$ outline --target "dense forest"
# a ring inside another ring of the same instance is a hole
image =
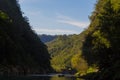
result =
[[[57,36],[43,35],[39,35],[41,36],[36,35],[29,24],[29,19],[25,16],[23,16],[23,12],[21,11],[20,6],[18,2],[18,0],[0,0],[0,75],[23,75],[28,74],[43,73],[47,73],[51,71],[52,70],[51,65],[57,72],[61,72],[65,70],[74,70],[78,73],[75,75],[85,78],[87,78],[87,80],[119,80],[120,78],[120,24],[120,0],[97,0],[96,4],[95,5],[95,9],[90,17],[90,24],[88,28],[81,33],[77,35],[76,34],[70,35],[61,35]],[[47,46],[43,43],[44,41],[47,45]],[[40,39],[41,37],[42,41]]]
[[[44,73],[49,72],[51,68],[50,65],[50,55],[49,55],[47,50],[47,46],[42,43],[39,38],[34,32],[31,28],[29,24],[28,19],[27,17],[22,15],[22,10],[21,12],[20,6],[18,2],[18,0],[0,0],[0,75],[20,75],[36,73]]]
[[[82,45],[84,44],[82,44],[85,39],[84,40],[85,32],[86,31],[82,32],[81,34],[77,35],[76,34],[72,35],[62,35],[58,36],[55,40],[47,43],[49,53],[50,53],[52,59],[51,60],[51,65],[57,72],[61,72],[65,70],[67,71],[68,70],[73,70],[78,71],[80,75],[82,75],[86,73],[92,71],[90,70],[94,71],[98,70],[94,67],[96,66],[88,66],[87,62],[82,55]]]
[[[98,66],[99,70],[96,76],[96,79],[99,80],[119,80],[120,78],[120,41],[119,43],[120,39],[120,0],[98,0],[96,5],[95,10],[92,14],[90,18],[91,22],[90,26],[89,27],[86,31],[86,33],[85,40],[83,44],[82,50],[83,55],[88,62],[89,66],[90,65],[96,64]]]
[[[50,53],[52,58],[51,62],[52,66],[56,71],[60,71],[64,69],[71,68],[77,70],[79,75],[86,75],[85,77],[90,79],[88,80],[119,80],[120,78],[120,36],[120,1],[118,0],[97,0],[97,2],[95,6],[95,9],[90,17],[90,24],[88,28],[89,29],[84,30],[81,34],[77,35],[73,35],[65,36],[67,35],[60,36],[56,39],[54,41],[47,43],[49,52]]]

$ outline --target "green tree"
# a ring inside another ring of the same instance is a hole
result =
[[[73,69],[75,69],[80,72],[82,73],[86,73],[88,68],[88,64],[87,63],[84,59],[85,58],[82,58],[81,54],[76,54],[76,56],[75,54],[71,60],[71,64]]]
[[[27,18],[22,16],[22,12],[21,11],[19,3],[18,5],[18,0],[0,0],[0,73],[2,76],[5,72],[6,73],[9,75],[16,74],[16,75],[18,74],[43,73],[47,72],[51,70],[50,63],[50,55],[48,54],[47,47],[44,43],[42,43],[37,34],[32,30]]]
[[[106,79],[115,80],[120,78],[119,75],[120,74],[119,71],[118,67],[120,67],[120,65],[117,63],[120,63],[120,59],[119,61],[120,56],[119,51],[120,51],[119,46],[120,48],[120,42],[119,44],[120,38],[120,20],[120,7],[118,7],[120,4],[118,4],[120,2],[116,0],[98,0],[98,3],[96,4],[96,8],[91,17],[90,16],[91,22],[90,27],[89,27],[87,31],[88,31],[85,42],[84,41],[83,51],[84,55],[90,64],[97,64],[99,67],[100,77],[99,79],[101,80]],[[85,48],[87,48],[87,51],[85,51]],[[119,2],[118,3],[114,3],[117,2]]]

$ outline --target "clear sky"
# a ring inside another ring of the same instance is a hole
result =
[[[21,6],[21,10],[24,12],[24,16],[27,16],[29,19],[30,25],[31,25],[33,30],[36,30],[34,31],[38,33],[36,34],[49,34],[53,35],[60,34],[78,34],[84,30],[84,29],[88,27],[90,21],[89,20],[88,15],[89,17],[94,9],[94,5],[95,7],[96,0],[19,0],[20,6]]]

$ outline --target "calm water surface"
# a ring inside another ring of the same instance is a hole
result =
[[[26,76],[22,77],[24,76],[18,77],[0,77],[0,80],[85,80],[83,79],[75,78],[70,75],[66,75],[62,77],[60,77],[57,75],[28,75],[30,76]]]

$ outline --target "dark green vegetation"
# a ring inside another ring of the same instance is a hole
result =
[[[51,63],[52,67],[57,71],[61,71],[59,72],[66,70],[66,71],[69,70],[74,69],[72,70],[80,71],[78,72],[82,75],[86,73],[91,71],[95,71],[96,70],[92,68],[94,67],[88,66],[88,65],[83,56],[82,55],[82,45],[84,44],[82,44],[84,40],[85,32],[83,32],[79,35],[68,35],[70,36],[64,35],[58,36],[58,38],[51,42],[47,43],[49,52],[50,53],[52,58]]]
[[[20,7],[17,1],[18,0],[0,0],[0,75],[21,75],[35,73],[45,73],[49,71],[50,71],[50,57],[48,53],[46,45],[43,44],[40,40],[38,36],[32,31],[28,22],[28,21],[27,17],[23,17],[21,12]]]
[[[27,17],[23,17],[18,3],[16,0],[0,0],[0,74],[3,75],[16,75],[32,73],[45,73],[49,71],[50,71],[50,56],[51,55],[52,59],[51,62],[53,68],[57,71],[66,71],[66,72],[72,69],[78,71],[78,75],[85,75],[82,77],[88,78],[92,80],[119,80],[120,78],[120,25],[120,0],[98,0],[94,11],[90,17],[91,23],[89,27],[79,35],[72,35],[66,36],[68,35],[59,36],[54,40],[51,42],[47,43],[49,52],[50,54],[49,56],[46,48],[47,48],[40,40],[38,36],[32,31],[29,25]]]
[[[49,35],[43,34],[38,36],[40,37],[40,38],[42,42],[47,43],[47,42],[51,42],[52,41],[58,37],[58,35]]]
[[[76,69],[80,74],[81,75],[87,74],[86,76],[82,76],[93,80],[119,80],[120,78],[120,36],[120,0],[97,0],[97,3],[94,11],[90,17],[91,23],[89,27],[85,31],[78,35],[62,36],[60,36],[55,40],[49,43],[48,44],[48,48],[50,53],[52,57],[51,63],[52,63],[53,68],[57,70],[58,71],[71,68]],[[94,71],[94,73],[90,73],[93,72]],[[96,74],[95,71],[96,71],[97,71]]]
[[[90,18],[91,22],[90,26],[87,31],[86,37],[83,48],[83,54],[90,65],[93,64],[97,64],[97,65],[99,68],[98,77],[97,75],[97,80],[119,80],[120,78],[120,0],[98,0],[95,10]]]

